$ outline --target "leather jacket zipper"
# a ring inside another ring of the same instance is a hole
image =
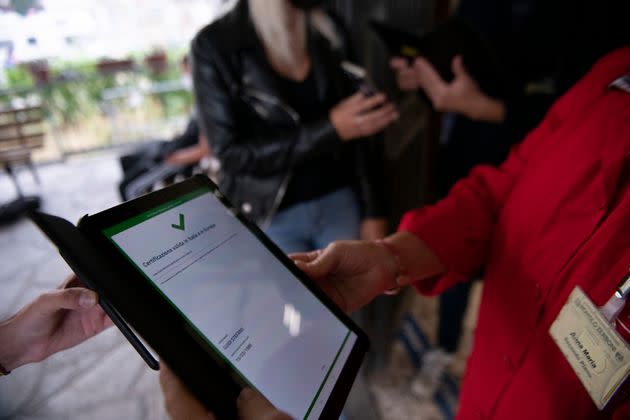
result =
[[[278,107],[287,113],[288,116],[292,119],[296,126],[299,126],[301,119],[298,113],[291,107],[276,97],[263,91],[251,88],[244,88],[245,94],[274,106]]]
[[[265,92],[250,88],[246,88],[244,93],[258,100],[279,108],[285,112],[293,122],[296,128],[299,128],[301,121],[299,114],[291,107],[276,97]],[[260,228],[267,228],[271,223],[271,221],[277,212],[282,202],[293,174],[293,171],[289,169],[282,181],[274,198],[273,204],[268,213],[260,224]]]

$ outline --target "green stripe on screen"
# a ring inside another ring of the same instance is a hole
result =
[[[168,202],[155,208],[140,214],[104,230],[103,232],[109,239],[115,235],[131,228],[165,212],[181,205],[211,191],[207,188],[201,188],[176,199]]]
[[[337,360],[349,337],[351,332],[349,330],[347,334],[344,339],[344,340],[339,349],[333,361],[317,392],[304,418],[307,419],[315,404],[331,372],[337,361]]]

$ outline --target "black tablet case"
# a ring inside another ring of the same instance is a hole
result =
[[[453,79],[452,64],[453,58],[458,55],[462,56],[465,67],[486,94],[493,97],[502,97],[505,93],[504,74],[497,56],[481,34],[460,19],[452,18],[423,36],[401,30],[389,24],[373,20],[370,23],[371,27],[387,47],[389,53],[393,56],[398,56],[410,59],[421,56],[427,59],[436,69],[443,79],[449,82]]]
[[[124,335],[152,369],[159,369],[159,365],[139,340],[129,326],[133,327],[170,366],[187,386],[192,393],[220,418],[230,419],[238,418],[235,403],[241,388],[235,381],[229,379],[229,375],[210,359],[207,354],[187,331],[177,323],[169,323],[169,317],[160,317],[158,309],[152,306],[149,300],[142,300],[143,313],[156,314],[155,322],[150,322],[147,317],[138,317],[133,309],[137,301],[131,297],[127,299],[116,298],[109,285],[124,280],[125,274],[118,271],[104,259],[81,230],[65,219],[36,211],[31,216],[32,220],[55,245],[63,258],[84,283],[89,288],[99,293],[99,303]],[[186,357],[187,363],[177,363],[182,357]]]

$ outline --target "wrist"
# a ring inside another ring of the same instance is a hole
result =
[[[475,96],[468,108],[467,117],[475,121],[482,121],[499,124],[503,122],[505,119],[506,110],[503,102],[497,99],[492,98],[486,95],[482,92],[479,92],[479,94]]]
[[[391,278],[385,280],[384,294],[389,295],[394,295],[398,293],[400,289],[410,283],[410,282],[397,251],[393,244],[389,242],[385,239],[379,239],[372,241],[375,244],[386,250],[396,269]]]
[[[410,232],[402,231],[389,236],[385,240],[400,258],[401,263],[405,270],[405,284],[420,282],[441,275],[446,271],[445,267],[433,251],[416,235]]]
[[[329,112],[329,116],[328,118],[329,122],[333,129],[337,137],[340,141],[344,141],[344,136],[340,128],[340,124],[337,120],[335,111],[334,109]]]
[[[0,343],[3,343],[0,347],[0,364],[5,371],[9,372],[27,363],[24,359],[28,347],[23,344],[19,334],[19,329],[16,325],[16,317],[15,317],[0,323]]]

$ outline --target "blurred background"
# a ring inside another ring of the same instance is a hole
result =
[[[5,170],[0,176],[0,257],[0,320],[8,317],[39,294],[58,285],[70,271],[53,247],[20,212],[24,207],[40,205],[43,210],[75,221],[84,214],[97,212],[120,202],[118,186],[123,178],[120,157],[137,149],[173,139],[185,131],[193,105],[190,77],[181,68],[193,35],[235,3],[229,0],[0,0],[0,129],[8,132],[0,144],[0,157]],[[113,328],[82,345],[37,364],[27,366],[0,380],[0,419],[166,419],[156,374],[147,368],[118,331]],[[359,64],[365,67],[376,85],[397,103],[401,121],[385,131],[385,179],[389,224],[395,228],[403,212],[431,201],[435,198],[436,154],[440,144],[441,116],[416,94],[399,92],[389,67],[384,45],[368,28],[369,19],[378,19],[416,33],[427,33],[458,7],[458,0],[328,0],[325,5],[341,18],[351,33]],[[365,324],[373,343],[371,355],[349,401],[345,416],[350,419],[452,419],[457,405],[457,385],[469,353],[481,286],[476,284],[471,295],[455,359],[449,366],[450,388],[433,399],[418,398],[411,389],[414,376],[419,368],[419,353],[436,342],[437,301],[410,293],[378,299]],[[191,172],[181,172],[150,179],[153,188]],[[211,159],[194,171],[216,172]]]
[[[149,3],[138,1],[15,1],[3,0],[0,4],[0,103],[4,108],[44,104],[44,139],[42,147],[34,150],[33,159],[38,163],[57,161],[73,154],[170,135],[182,127],[182,118],[189,110],[192,100],[189,88],[181,78],[178,62],[187,52],[188,43],[194,34],[217,14],[222,1],[158,1]]]

